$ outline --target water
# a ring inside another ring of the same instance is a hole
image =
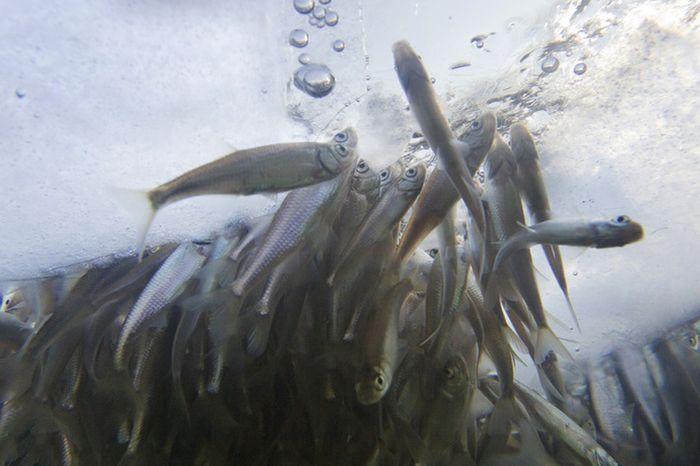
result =
[[[404,150],[415,127],[395,78],[389,50],[391,41],[406,36],[422,54],[452,122],[457,126],[478,107],[498,110],[503,133],[513,121],[526,121],[536,135],[556,214],[580,218],[628,213],[647,225],[647,238],[637,246],[604,253],[564,251],[574,303],[582,320],[583,334],[561,334],[580,343],[570,347],[577,357],[594,357],[622,341],[640,339],[658,328],[668,328],[697,309],[696,291],[698,222],[693,199],[698,199],[697,87],[697,5],[693,2],[615,1],[586,2],[497,5],[482,15],[473,5],[431,9],[425,2],[399,7],[382,2],[332,2],[344,19],[336,28],[316,31],[308,55],[280,45],[304,17],[271,1],[234,15],[222,1],[184,10],[156,5],[35,5],[49,10],[42,25],[23,8],[8,6],[5,23],[9,39],[0,49],[7,65],[0,75],[7,96],[2,125],[6,133],[0,145],[5,157],[0,195],[5,201],[0,236],[7,241],[0,258],[0,274],[3,278],[35,276],[49,268],[133,248],[135,224],[102,190],[103,183],[142,190],[232,150],[272,142],[311,140],[349,123],[359,126],[364,155],[380,166]],[[249,215],[276,204],[257,198],[201,198],[163,211],[151,237],[152,243],[206,236],[240,211]],[[299,63],[310,64],[311,57],[329,68],[323,79],[304,73],[301,90],[284,88]],[[547,309],[568,324],[565,305],[551,280],[538,277]],[[329,75],[338,78],[323,97],[308,99],[309,82],[329,84]],[[331,50],[335,35],[354,45],[340,55]],[[532,250],[539,271],[548,274],[538,250]],[[498,33],[470,43],[466,41],[492,29]],[[372,89],[366,92],[364,76],[372,74]],[[171,31],[178,30],[184,40],[174,44]],[[331,11],[327,9],[323,24],[331,26]]]

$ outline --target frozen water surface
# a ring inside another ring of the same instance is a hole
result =
[[[117,205],[104,187],[149,188],[235,149],[276,142],[319,139],[348,124],[357,126],[362,156],[378,168],[403,154],[416,127],[394,73],[390,44],[406,38],[422,56],[452,121],[457,124],[481,108],[497,110],[502,132],[514,121],[525,120],[537,138],[553,207],[560,216],[609,217],[624,213],[646,226],[645,240],[619,250],[564,251],[571,294],[584,334],[556,328],[580,357],[609,348],[618,339],[634,339],[692,316],[698,308],[700,213],[699,74],[700,6],[689,1],[499,1],[478,3],[458,1],[422,2],[351,0],[331,3],[340,20],[334,28],[308,28],[308,16],[297,12],[294,1],[263,0],[244,8],[225,1],[181,2],[31,1],[0,4],[0,67],[2,153],[0,279],[30,277],[55,267],[134,248],[137,225]],[[194,198],[166,208],[158,216],[148,238],[149,243],[205,236],[235,216],[252,215],[275,208],[273,201],[259,196]],[[336,88],[323,99],[306,95],[292,84],[299,51],[288,44],[289,31],[305,27],[311,37],[306,52],[334,72]],[[568,325],[570,321],[563,300],[537,248],[533,253],[543,277],[539,277],[547,309]],[[340,36],[347,46],[341,55],[333,51],[331,44]],[[544,74],[541,64],[550,56],[560,65]],[[473,37],[484,37],[481,49],[470,44]],[[579,63],[585,63],[585,74],[575,72]]]

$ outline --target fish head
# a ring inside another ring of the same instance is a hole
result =
[[[423,163],[420,163],[411,167],[407,168],[397,182],[397,187],[400,192],[407,193],[411,195],[416,195],[421,189],[425,178],[426,168]]]
[[[495,113],[488,111],[481,114],[470,123],[466,132],[458,139],[468,144],[470,148],[469,155],[466,162],[471,172],[474,173],[482,163],[484,158],[493,144],[497,123]]]
[[[320,150],[320,162],[327,171],[334,174],[338,174],[344,171],[353,164],[356,158],[356,149],[358,140],[357,135],[353,128],[348,127],[334,135],[331,142]]]
[[[451,397],[463,393],[467,387],[469,381],[467,364],[464,358],[459,354],[453,354],[446,362],[442,371],[439,375],[439,386],[441,391]]]
[[[394,43],[392,47],[396,73],[404,90],[408,95],[412,95],[408,91],[411,87],[413,82],[418,81],[430,82],[430,79],[422,63],[421,59],[413,49],[408,41],[402,40]]]
[[[362,368],[359,375],[357,383],[355,385],[355,391],[359,402],[364,405],[370,405],[379,402],[387,392],[392,380],[392,374],[391,370],[387,364],[381,364],[377,365],[368,365]]]
[[[637,241],[643,238],[643,229],[641,225],[633,221],[627,215],[621,215],[609,220],[595,223],[594,227],[596,231],[596,238],[595,247],[599,248],[620,247]]]
[[[401,177],[405,169],[402,159],[399,159],[384,169],[379,173],[379,179],[380,183],[379,188],[379,195],[381,196],[388,188],[392,184]]]
[[[370,166],[364,159],[359,159],[356,165],[352,181],[351,189],[357,193],[364,194],[379,188],[379,174],[374,170]]]

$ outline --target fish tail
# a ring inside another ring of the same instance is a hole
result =
[[[543,325],[542,327],[538,328],[536,342],[534,359],[537,364],[541,364],[546,358],[549,353],[553,352],[570,360],[573,361],[573,357],[560,340],[552,331],[551,329]]]
[[[568,309],[577,328],[580,334],[581,328],[577,316],[570,298],[564,270],[562,258],[558,246],[543,244],[542,247],[548,262],[558,284],[563,293],[566,300]]]
[[[488,432],[491,437],[498,438],[506,438],[510,433],[513,424],[517,424],[520,420],[524,418],[524,415],[513,396],[503,396],[498,399],[490,416],[488,427]]]
[[[252,321],[246,336],[246,352],[254,358],[260,357],[266,350],[269,338],[273,316],[269,314],[263,316],[251,313]]]
[[[117,202],[137,220],[137,243],[136,248],[139,262],[141,261],[144,253],[146,237],[155,217],[159,205],[153,201],[152,195],[151,191],[124,189],[125,188],[110,187],[108,189]]]

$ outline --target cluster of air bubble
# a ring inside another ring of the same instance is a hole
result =
[[[309,53],[301,53],[298,58],[298,62],[302,65],[294,72],[294,83],[297,88],[313,97],[324,97],[332,91],[335,85],[335,78],[330,69],[325,64],[313,63]],[[332,27],[338,24],[339,16],[337,12],[329,8],[330,0],[294,0],[294,8],[299,14],[307,15],[309,24],[320,29],[326,26]],[[289,43],[292,47],[303,48],[309,44],[310,38],[308,32],[302,29],[295,29],[290,32]],[[342,52],[345,48],[345,41],[336,38],[331,44],[333,51]]]
[[[331,9],[326,5],[330,4],[331,0],[319,0],[317,5],[315,0],[294,0],[294,7],[299,14],[309,15],[309,24],[320,29],[326,26],[332,27],[338,24],[339,16],[337,12]]]

